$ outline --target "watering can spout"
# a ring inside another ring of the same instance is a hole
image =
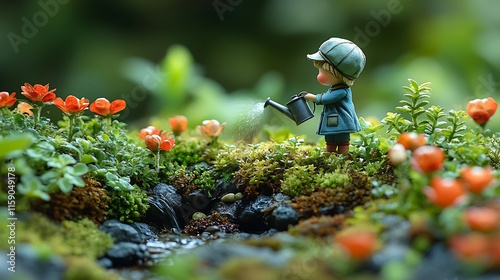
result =
[[[303,95],[298,94],[294,95],[290,101],[286,103],[286,106],[280,104],[270,99],[270,97],[267,98],[264,104],[264,108],[269,105],[277,110],[286,116],[291,119],[298,125],[315,116],[314,115],[309,106],[306,100]]]
[[[264,108],[265,108],[269,105],[277,110],[286,116],[294,121],[295,121],[295,119],[290,110],[285,106],[281,105],[281,104],[270,99],[270,97],[269,96],[266,100],[266,101],[264,104]]]

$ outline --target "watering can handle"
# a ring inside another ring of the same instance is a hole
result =
[[[301,96],[302,97],[306,95],[307,94],[309,93],[306,91],[301,91],[301,92],[297,94],[297,96]],[[315,112],[316,108],[316,104],[315,102],[311,102],[313,103],[313,113]]]

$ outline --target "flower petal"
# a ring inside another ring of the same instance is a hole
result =
[[[118,99],[110,103],[110,114],[115,114],[121,111],[126,108],[126,103],[124,100]]]
[[[102,116],[106,116],[110,114],[110,102],[105,98],[99,98],[96,100],[91,104],[90,105],[90,111],[97,114]]]

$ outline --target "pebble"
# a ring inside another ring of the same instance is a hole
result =
[[[234,203],[234,202],[243,198],[243,194],[239,192],[240,193],[233,194],[235,193],[228,193],[223,196],[222,195],[221,201],[223,201],[225,203]]]

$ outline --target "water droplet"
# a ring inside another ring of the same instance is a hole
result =
[[[234,118],[231,124],[232,131],[237,140],[243,140],[250,141],[258,132],[262,124],[261,123],[264,111],[264,101],[259,101],[251,100],[241,105]]]

